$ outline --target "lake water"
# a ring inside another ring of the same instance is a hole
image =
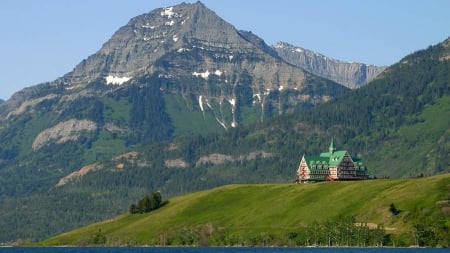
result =
[[[11,248],[0,248],[0,253],[391,253],[439,253],[450,252],[450,249],[436,249],[414,248],[275,248],[257,248],[223,247],[210,247],[206,248],[202,247],[122,247],[54,247],[50,248],[42,247],[38,248],[18,247],[13,247]]]

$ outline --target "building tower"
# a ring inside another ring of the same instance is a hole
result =
[[[335,150],[336,150],[334,146],[334,142],[332,138],[329,148],[329,152],[331,156]]]

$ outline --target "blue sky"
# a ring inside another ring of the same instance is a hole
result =
[[[202,0],[204,4],[238,29],[252,31],[271,45],[281,41],[309,49],[339,60],[381,65],[389,65],[395,63],[408,54],[440,42],[450,36],[450,0],[278,0],[274,1],[252,0]],[[52,81],[70,71],[81,61],[97,51],[112,35],[118,29],[129,21],[132,17],[149,12],[156,8],[178,4],[183,1],[164,0],[0,0],[0,98],[7,99],[15,92],[25,87],[48,81]]]

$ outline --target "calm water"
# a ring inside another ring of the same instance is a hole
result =
[[[450,252],[450,249],[429,249],[407,248],[337,248],[240,248],[236,247],[218,248],[198,248],[194,247],[190,248],[178,247],[167,247],[163,248],[157,247],[142,248],[112,247],[56,247],[52,248],[0,248],[0,253],[387,253],[391,252],[396,253],[446,253]]]

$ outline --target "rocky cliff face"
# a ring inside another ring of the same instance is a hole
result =
[[[105,43],[99,51],[82,62],[71,72],[61,79],[67,88],[75,88],[86,84],[98,78],[103,78],[107,84],[121,84],[140,75],[158,73],[162,75],[174,77],[198,75],[207,78],[209,73],[226,76],[245,69],[253,75],[255,80],[259,79],[270,89],[276,88],[290,80],[294,80],[290,88],[300,88],[305,78],[304,72],[267,53],[270,48],[257,36],[238,31],[231,25],[219,17],[201,3],[191,4],[182,4],[172,7],[157,9],[149,13],[131,19],[128,24],[118,30],[109,41]]]
[[[363,63],[355,63],[343,62],[303,48],[294,46],[283,42],[279,42],[274,47],[279,56],[289,63],[302,68],[316,75],[332,80],[345,86],[354,89],[366,84],[372,80],[383,71],[387,67],[380,67],[372,65],[368,65]]]

